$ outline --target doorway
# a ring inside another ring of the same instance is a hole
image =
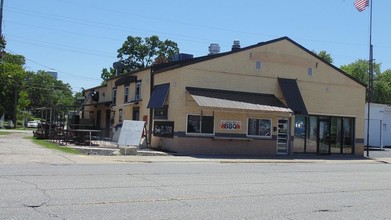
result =
[[[330,154],[330,145],[331,141],[330,130],[330,119],[327,117],[320,117],[319,120],[319,131],[318,135],[319,139],[318,152],[320,154]]]
[[[106,109],[105,114],[105,126],[104,130],[105,128],[104,133],[105,137],[110,137],[110,121],[111,111],[110,109]]]
[[[288,154],[289,148],[289,134],[290,136],[289,127],[289,119],[286,119],[282,118],[278,120],[277,141],[277,154]]]

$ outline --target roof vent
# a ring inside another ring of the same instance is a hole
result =
[[[234,40],[233,43],[232,47],[232,51],[236,51],[240,49],[241,49],[240,42],[239,40]]]
[[[220,48],[219,44],[213,43],[211,43],[209,47],[209,55],[212,55],[220,53]]]

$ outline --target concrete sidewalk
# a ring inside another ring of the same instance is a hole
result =
[[[98,146],[79,146],[71,144],[64,146],[67,147],[74,148],[82,151],[85,155],[72,155],[72,157],[76,157],[93,163],[101,161],[107,163],[143,163],[166,162],[193,162],[198,163],[198,162],[221,163],[380,163],[378,162],[387,164],[391,163],[391,157],[379,157],[367,158],[363,156],[359,157],[350,155],[311,155],[303,154],[287,155],[268,157],[255,157],[233,156],[221,156],[199,155],[181,155],[148,149],[137,149],[137,154],[133,155],[122,156],[117,153],[113,155],[113,152],[120,150],[115,142],[100,142]],[[32,135],[32,131],[21,130],[3,130],[7,132],[19,133],[18,137],[13,137],[15,138]],[[32,141],[24,140],[27,143]]]
[[[357,163],[391,163],[391,158],[380,158],[382,159],[360,157],[352,158],[336,158],[332,157],[326,158],[321,158],[311,157],[305,158],[285,157],[263,158],[249,158],[217,157],[186,156],[176,156],[172,155],[164,156],[142,156],[138,155],[120,156],[110,156],[88,155],[83,155],[79,156],[86,159],[97,160],[128,163],[145,163],[168,162],[190,162],[197,163],[201,162],[214,163],[268,163],[274,164],[281,163],[289,164],[290,163],[322,163],[339,164],[344,163],[348,164]]]

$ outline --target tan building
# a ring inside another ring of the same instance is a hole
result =
[[[92,119],[98,128],[105,130],[109,138],[116,126],[120,126],[122,120],[142,120],[146,121],[151,147],[186,154],[243,155],[251,156],[302,153],[329,154],[351,154],[362,155],[364,146],[364,126],[365,86],[334,66],[324,61],[319,57],[287,37],[281,38],[224,53],[156,65],[127,75],[113,78],[107,81],[107,85],[86,90],[85,95],[99,93],[99,99],[89,99],[84,108],[87,113],[83,117]]]

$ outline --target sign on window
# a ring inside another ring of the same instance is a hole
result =
[[[224,130],[240,130],[241,128],[241,121],[235,121],[221,120],[220,124],[220,128]]]

